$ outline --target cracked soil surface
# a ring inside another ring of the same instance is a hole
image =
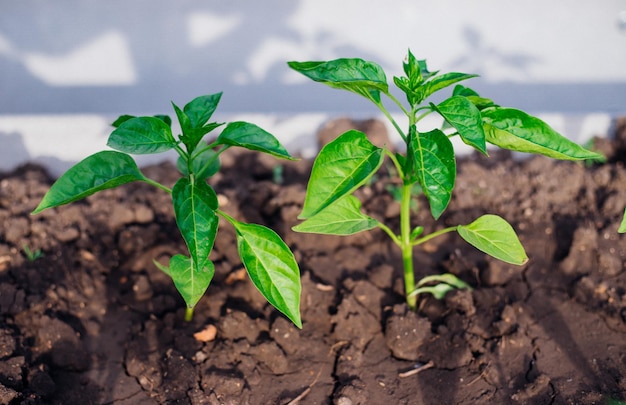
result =
[[[438,301],[430,296],[421,297],[417,314],[404,305],[399,252],[380,230],[344,238],[291,233],[303,200],[311,161],[285,164],[282,185],[271,181],[276,160],[246,153],[225,156],[223,173],[211,179],[229,215],[275,228],[293,249],[301,268],[303,330],[298,330],[265,302],[241,270],[232,229],[223,223],[212,258],[216,264],[216,275],[190,323],[183,322],[184,305],[170,280],[151,263],[183,250],[168,195],[145,184],[135,184],[97,194],[82,202],[29,216],[52,182],[43,169],[29,165],[0,177],[0,403],[101,404],[468,404],[495,403],[546,404],[599,404],[626,399],[626,240],[616,232],[626,203],[626,131],[620,130],[613,141],[600,140],[595,144],[609,156],[606,164],[589,166],[539,157],[514,161],[507,153],[493,153],[490,158],[471,156],[458,161],[459,173],[452,203],[437,225],[424,208],[414,218],[429,231],[471,221],[486,212],[506,218],[517,231],[531,261],[521,268],[493,260],[453,235],[435,239],[416,252],[417,277],[451,271],[474,288],[455,292]],[[383,178],[359,192],[367,212],[397,227],[398,208]],[[168,163],[145,168],[146,175],[172,186],[175,168]],[[43,257],[29,261],[22,246],[43,252]]]

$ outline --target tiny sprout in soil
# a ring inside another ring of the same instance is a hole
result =
[[[528,260],[524,249],[511,225],[500,216],[485,214],[469,224],[448,227],[423,236],[423,226],[413,226],[411,219],[411,199],[415,184],[419,185],[429,204],[432,216],[437,220],[447,208],[455,185],[456,171],[455,151],[450,139],[458,136],[466,144],[487,156],[487,143],[510,150],[544,155],[552,158],[571,160],[602,159],[602,155],[592,152],[565,138],[539,119],[517,109],[503,107],[457,83],[473,78],[475,74],[429,72],[425,60],[417,60],[410,51],[403,65],[405,76],[393,77],[393,82],[406,98],[406,105],[399,101],[390,91],[385,72],[378,64],[360,59],[340,59],[328,61],[288,62],[291,68],[317,82],[363,96],[376,105],[393,125],[405,144],[405,154],[395,153],[372,144],[363,132],[350,130],[325,146],[316,157],[311,173],[303,208],[299,218],[303,220],[294,231],[338,235],[347,235],[379,227],[388,235],[402,251],[406,299],[409,307],[415,310],[417,294],[427,292],[441,298],[451,288],[466,288],[470,287],[452,274],[428,276],[416,284],[414,275],[413,248],[437,236],[455,231],[470,244],[495,258],[520,266]],[[383,223],[361,212],[361,202],[352,193],[363,185],[380,169],[386,156],[391,161],[400,180],[400,227],[399,234]],[[444,127],[424,131],[418,130],[418,123],[433,112],[444,118]],[[408,128],[404,129],[397,123],[383,103],[384,96],[399,108],[408,120]],[[432,95],[453,85],[452,95],[438,104],[425,101]]]
[[[31,263],[44,256],[44,253],[40,250],[42,249],[31,249],[28,245],[24,244],[23,243],[22,250],[27,259]]]
[[[219,136],[209,144],[201,140],[208,134],[225,123],[208,122],[219,103],[222,93],[196,97],[182,109],[172,103],[183,133],[175,137],[171,129],[171,118],[163,115],[148,117],[121,116],[112,124],[116,128],[109,137],[107,145],[115,150],[99,152],[86,158],[68,170],[51,187],[33,213],[79,200],[99,191],[116,187],[134,181],[143,181],[171,194],[176,223],[188,249],[188,255],[174,254],[167,267],[155,261],[156,265],[173,279],[174,284],[186,303],[186,320],[191,320],[195,306],[210,284],[215,271],[214,264],[209,258],[217,235],[220,217],[235,228],[239,255],[253,283],[266,299],[296,325],[302,327],[299,309],[301,288],[299,269],[291,250],[273,230],[261,225],[242,223],[219,209],[217,194],[207,180],[220,170],[220,154],[234,146],[269,154],[282,159],[294,159],[274,136],[253,124],[245,122],[232,122],[224,126]],[[182,176],[171,189],[145,176],[129,154],[151,154],[173,150],[179,154],[177,166]]]

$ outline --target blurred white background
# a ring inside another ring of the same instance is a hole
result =
[[[426,1],[416,0],[286,0],[252,1],[60,0],[0,0],[0,170],[7,170],[26,161],[39,161],[58,173],[90,153],[103,149],[110,130],[109,123],[120,114],[172,114],[170,100],[182,105],[199,95],[225,91],[215,116],[217,120],[247,119],[275,133],[293,152],[311,153],[313,135],[322,121],[345,114],[357,118],[379,116],[378,111],[364,99],[308,81],[287,69],[286,61],[359,57],[380,63],[391,76],[399,73],[408,47],[419,59],[427,59],[431,70],[479,73],[481,77],[465,83],[500,104],[520,108],[539,115],[568,137],[580,141],[607,130],[613,117],[626,113],[626,0],[581,1],[453,0]]]

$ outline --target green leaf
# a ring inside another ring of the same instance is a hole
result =
[[[472,289],[467,283],[460,279],[455,275],[451,273],[445,273],[443,274],[437,274],[424,277],[420,279],[416,286],[421,287],[427,284],[436,282],[440,282],[445,283],[457,289]]]
[[[378,221],[364,214],[360,211],[361,203],[357,198],[351,195],[347,195],[336,201],[302,223],[292,228],[295,231],[299,232],[325,234],[340,235],[351,235],[363,231],[372,229],[378,226]]]
[[[450,201],[456,178],[456,165],[453,146],[445,134],[439,130],[434,130],[426,133],[421,133],[411,130],[409,136],[408,161],[415,172],[411,174],[416,178],[429,202],[432,215],[436,220],[444,212]]]
[[[200,270],[196,270],[193,264],[193,260],[183,255],[178,254],[172,257],[169,264],[169,272],[166,272],[172,279],[177,289],[185,301],[188,308],[194,308],[197,303],[206,291],[215,273],[215,268],[213,262],[208,259]]]
[[[189,129],[180,136],[181,141],[185,144],[188,153],[193,153],[199,143],[205,135],[217,128],[225,124],[223,123],[209,123],[202,127],[197,128]]]
[[[443,273],[445,274],[427,276],[421,279],[416,286],[418,288],[407,294],[407,297],[414,296],[425,293],[429,293],[439,300],[443,299],[447,293],[456,289],[465,289],[472,290],[471,286],[470,286],[455,275],[450,273]],[[439,283],[432,286],[425,286],[432,283]]]
[[[457,228],[459,235],[466,241],[478,249],[498,259],[512,264],[521,265],[527,262],[528,258],[525,251],[512,227],[507,221],[500,217],[495,215],[488,214],[480,217],[468,225],[459,225]]]
[[[604,159],[601,154],[587,150],[559,134],[547,124],[541,120],[522,111],[510,108],[491,108],[481,111],[485,130],[486,140],[490,143],[505,149],[521,152],[540,154],[553,158],[565,160]]]
[[[125,114],[118,117],[111,125],[112,126],[116,128],[120,126],[123,123],[133,118],[135,118],[137,117],[133,115],[129,115]]]
[[[364,133],[356,130],[349,130],[322,148],[315,160],[309,182],[302,212],[298,218],[305,219],[313,216],[343,196],[351,193],[366,182],[380,167],[384,158],[383,149],[377,147],[370,142]]]
[[[452,96],[434,107],[443,117],[449,124],[457,130],[462,140],[487,156],[485,136],[480,112],[474,104],[464,96]]]
[[[440,283],[433,286],[426,286],[417,288],[407,295],[407,297],[415,296],[421,294],[429,293],[433,295],[437,300],[443,299],[447,293],[454,290],[455,288],[448,284],[444,283]]]
[[[213,247],[218,227],[218,219],[214,211],[218,208],[216,192],[203,179],[193,183],[186,176],[177,181],[172,190],[172,197],[177,225],[186,243],[193,261],[194,269],[202,269]]]
[[[380,103],[380,92],[388,93],[388,86],[386,76],[381,66],[375,63],[356,58],[344,58],[322,62],[318,61],[304,62],[288,62],[289,67],[317,82],[323,83],[331,87],[350,91],[363,96],[377,103]]]
[[[260,225],[242,223],[231,218],[226,218],[235,226],[239,254],[246,269],[253,283],[269,303],[285,315],[297,326],[301,329],[302,325],[300,315],[300,296],[301,290],[299,269],[292,252],[280,237],[272,230]]]
[[[147,178],[141,173],[132,157],[126,154],[114,151],[103,151],[90,156],[81,161],[72,167],[56,180],[32,214],[37,214],[45,209],[70,203],[82,199],[99,191],[112,188],[134,181],[143,181]]]
[[[626,209],[625,209],[623,218],[618,230],[619,233],[626,233]]]
[[[123,122],[119,127],[112,132],[108,140],[107,145],[114,149],[127,153],[138,154],[149,154],[163,152],[173,148],[175,143],[170,127],[161,119],[154,117],[136,117]]]
[[[189,119],[191,128],[198,128],[203,126],[209,120],[216,109],[222,95],[222,92],[214,94],[201,96],[194,99],[186,105],[183,110]]]
[[[238,121],[229,123],[219,136],[216,141],[219,144],[243,147],[247,149],[267,153],[276,157],[284,159],[295,160],[274,136],[254,124]]]
[[[172,102],[172,106],[177,116],[183,135],[192,132],[192,129],[191,122],[189,118],[184,111],[179,108],[176,104]],[[186,145],[188,149],[190,147]]]
[[[418,95],[419,93],[418,103],[420,103],[435,92],[440,90],[451,85],[471,78],[478,77],[478,75],[453,72],[435,76],[431,79],[423,84],[417,91]]]
[[[218,153],[211,149],[207,149],[201,153],[192,160],[192,168],[196,180],[206,179],[218,172],[221,166]],[[185,177],[189,175],[186,159],[185,160],[181,155],[177,160],[177,167]]]
[[[196,98],[187,104],[182,112],[178,107],[174,105],[178,117],[181,122],[181,126],[183,133],[180,139],[185,145],[189,154],[193,151],[201,140],[205,135],[224,123],[210,123],[206,124],[216,109],[222,95],[222,92],[216,94],[201,96]]]

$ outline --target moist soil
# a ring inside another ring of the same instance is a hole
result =
[[[184,322],[184,303],[168,277],[154,266],[153,259],[165,263],[170,256],[186,249],[176,227],[169,195],[141,182],[102,192],[77,203],[29,216],[53,181],[43,168],[28,164],[0,178],[0,403],[19,404],[487,404],[605,404],[626,399],[626,240],[617,231],[626,203],[626,131],[621,126],[612,137],[596,140],[595,145],[609,157],[606,164],[559,162],[542,157],[521,158],[494,151],[489,158],[474,154],[458,160],[457,186],[447,212],[435,224],[422,197],[415,201],[421,208],[414,218],[427,232],[472,221],[484,213],[500,214],[514,226],[531,260],[521,268],[492,259],[451,234],[431,241],[415,252],[417,277],[449,272],[467,282],[474,289],[451,292],[443,300],[421,295],[417,312],[410,311],[404,303],[400,253],[380,230],[344,237],[292,233],[303,200],[311,162],[307,160],[284,164],[278,173],[275,159],[245,152],[224,154],[223,171],[211,179],[224,210],[238,219],[268,225],[282,235],[294,252],[301,269],[303,329],[299,330],[267,304],[249,281],[237,255],[234,230],[222,223],[211,259],[216,263],[216,274],[192,321]],[[358,193],[366,212],[398,228],[399,203],[393,199],[393,185],[384,174]],[[167,162],[143,169],[147,175],[171,187],[176,179],[176,167]],[[28,257],[26,250],[42,252],[41,258]]]

